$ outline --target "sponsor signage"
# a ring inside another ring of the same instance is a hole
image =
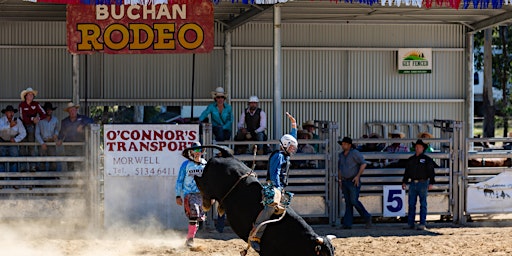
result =
[[[432,48],[402,48],[398,50],[398,69],[399,73],[406,74],[413,74],[432,73]]]
[[[184,149],[191,146],[192,143],[199,140],[199,130],[198,125],[149,125],[136,124],[132,125],[104,125],[104,161],[105,175],[110,176],[178,176],[180,165],[186,160],[181,154]]]
[[[137,4],[126,5],[95,5],[73,4],[67,5],[67,44],[69,52],[73,54],[91,54],[97,52],[113,54],[197,53],[207,53],[213,50],[214,31],[213,26],[213,5],[211,0],[178,0],[168,4],[141,5]]]
[[[467,204],[466,209],[467,213],[508,213],[512,212],[512,171],[505,171],[486,181],[480,182],[476,184],[469,184],[467,191]]]

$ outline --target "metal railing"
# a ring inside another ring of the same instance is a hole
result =
[[[467,205],[468,204],[467,191],[470,185],[488,180],[503,172],[512,170],[512,165],[510,159],[512,159],[512,149],[507,150],[502,148],[481,148],[481,152],[476,150],[474,144],[478,143],[483,144],[500,143],[504,144],[508,143],[512,144],[512,138],[466,138],[465,143],[464,158],[468,160],[465,163],[465,168],[463,169],[462,180],[460,187],[461,198],[462,202],[461,208],[462,218],[462,223],[466,223],[466,222],[472,213],[468,210]],[[501,160],[506,165],[498,166],[489,166],[489,162],[494,162],[497,160]],[[470,166],[469,162],[473,160],[480,160],[480,166]],[[496,212],[490,209],[485,214],[491,214],[504,213],[502,212]]]
[[[61,155],[53,156],[20,156],[16,157],[6,156],[0,157],[0,165],[7,165],[4,172],[0,172],[0,199],[5,204],[9,204],[14,207],[5,207],[0,210],[0,215],[4,218],[21,218],[25,217],[36,218],[54,218],[58,219],[69,218],[88,220],[86,223],[97,225],[101,223],[99,210],[101,205],[101,187],[102,175],[100,167],[100,126],[94,124],[86,127],[86,142],[65,142],[59,147],[65,151]],[[22,142],[18,143],[2,142],[0,146],[39,147],[39,143],[31,142]],[[67,147],[83,147],[84,155],[72,156],[65,156]],[[55,163],[62,166],[62,171],[45,169],[46,163]],[[11,164],[19,165],[16,172],[10,172],[9,168]],[[69,162],[74,164],[74,170],[67,170],[66,166]],[[77,209],[73,214],[66,214],[71,206]],[[39,169],[29,169],[29,165],[37,165]],[[48,147],[57,145],[52,142],[48,142]]]

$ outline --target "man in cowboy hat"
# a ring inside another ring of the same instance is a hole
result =
[[[406,189],[407,184],[409,184],[408,199],[408,228],[413,229],[415,228],[415,218],[417,198],[419,197],[420,201],[420,222],[416,229],[424,231],[426,223],[428,190],[431,190],[435,181],[435,173],[434,169],[436,165],[432,158],[424,154],[425,150],[429,146],[420,139],[418,139],[414,144],[415,150],[415,154],[407,159],[405,170],[402,181],[402,189]]]
[[[259,101],[258,96],[250,96],[248,102],[248,107],[243,111],[241,115],[237,126],[238,130],[235,140],[240,141],[267,141],[267,136],[265,132],[267,124],[267,118],[266,114],[262,109],[258,107]],[[258,145],[258,154],[263,154],[264,152],[263,144]],[[237,147],[238,151],[244,150],[247,151],[247,146],[243,147]]]
[[[57,118],[52,115],[53,111],[58,107],[54,107],[50,102],[46,102],[43,106],[43,108],[47,114],[46,118],[42,119],[37,123],[36,128],[35,138],[37,142],[41,145],[39,151],[39,155],[44,156],[56,156],[57,154],[55,145],[48,145],[48,143],[53,142],[57,142],[59,133],[59,122]],[[60,163],[54,162],[42,164],[41,165],[40,169],[53,171],[57,170],[60,171]]]
[[[69,102],[64,110],[64,111],[68,112],[68,117],[62,120],[61,124],[61,128],[58,137],[57,146],[59,146],[64,142],[85,142],[85,127],[88,125],[93,123],[93,120],[87,116],[78,114],[79,105],[72,102]],[[65,149],[66,154],[72,156],[84,156],[84,151],[82,146],[66,146]],[[68,162],[68,170],[74,170],[78,167],[72,162]]]
[[[422,139],[430,139],[434,137],[433,135],[425,131],[426,132],[422,132],[418,133],[417,138]],[[428,152],[432,152],[435,150],[429,145],[431,144],[427,143],[428,147],[425,150],[425,152],[430,153]],[[414,144],[409,151],[415,151],[414,146]]]
[[[317,164],[317,160],[295,160],[297,161],[293,161],[293,165],[298,167],[299,168],[316,168]],[[300,143],[297,150],[297,153],[313,154],[317,153],[317,152],[314,147],[310,144],[304,143]],[[301,140],[309,140],[313,139],[313,134],[310,132],[306,130],[299,130],[297,134],[298,139]]]
[[[38,102],[33,99],[38,95],[38,91],[33,89],[30,87],[20,92],[20,97],[22,101],[18,106],[20,114],[20,118],[22,122],[25,127],[27,134],[23,142],[35,142],[35,125],[42,119],[46,118],[46,113],[45,111]],[[24,146],[20,148],[22,155],[27,156],[35,156],[36,154],[35,146]],[[31,162],[29,169],[34,172],[36,169],[35,163]]]
[[[0,110],[4,115],[0,120],[0,142],[21,142],[26,136],[26,132],[25,128],[20,120],[16,120],[14,114],[19,111],[12,106],[13,105],[9,105],[5,109]],[[15,157],[19,156],[18,146],[14,145],[8,146],[0,146],[0,156],[8,156]],[[4,171],[8,170],[11,172],[15,172],[18,170],[17,163],[6,163],[6,166],[0,166],[0,170]]]
[[[199,117],[199,121],[202,122],[211,114],[212,131],[216,141],[222,141],[231,139],[233,119],[232,108],[229,104],[225,102],[227,95],[222,87],[217,87],[215,91],[211,92],[211,94],[215,102],[209,104]]]
[[[361,186],[361,177],[367,165],[363,155],[357,150],[353,148],[351,137],[345,137],[337,143],[341,145],[343,151],[339,154],[338,161],[338,182],[346,203],[344,218],[343,216],[343,229],[351,229],[353,221],[353,207],[358,211],[359,215],[363,217],[365,221],[365,227],[370,228],[372,224],[372,217],[359,200],[359,194]]]
[[[394,141],[391,145],[387,146],[383,151],[384,152],[393,153],[406,152],[410,152],[409,148],[398,141]],[[400,161],[400,159],[387,159],[383,164],[383,166],[393,168],[398,168],[403,167],[403,161]],[[389,137],[393,139],[401,139],[405,137],[405,133],[402,132],[397,129],[393,131],[388,133]]]
[[[316,140],[319,139],[319,135],[315,133],[315,129],[317,129],[318,128],[313,120],[308,120],[302,124],[302,128],[305,130],[306,130],[312,134],[312,139]],[[316,152],[320,151],[319,150],[319,146],[318,144],[314,144],[313,147],[314,147]]]

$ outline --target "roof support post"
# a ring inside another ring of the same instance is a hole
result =
[[[232,50],[231,31],[224,31],[224,61],[225,65],[224,70],[224,88],[225,88],[227,92],[231,92],[232,82],[231,78],[232,76]],[[228,96],[229,98],[229,93]]]
[[[466,111],[467,117],[466,115],[467,123],[465,132],[467,135],[467,137],[473,137],[474,127],[474,94],[473,90],[474,86],[474,59],[473,52],[474,44],[473,46],[474,37],[474,33],[466,33],[466,46],[465,50],[466,60],[467,65],[466,66],[467,71],[466,76]]]
[[[79,78],[79,55],[75,54],[73,54],[72,57],[73,68],[72,75],[72,102],[75,104],[79,104]]]
[[[274,126],[273,139],[279,139],[283,135],[282,116],[283,116],[282,109],[281,95],[282,87],[282,66],[281,33],[281,10],[279,4],[275,4],[274,7],[273,31],[274,33],[273,49],[274,57],[274,88],[273,103],[274,111],[273,120]]]

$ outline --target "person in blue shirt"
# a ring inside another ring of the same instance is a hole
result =
[[[343,219],[343,229],[351,229],[353,220],[353,209],[355,208],[364,219],[366,228],[370,228],[372,225],[372,216],[365,208],[359,199],[359,195],[361,187],[361,177],[367,165],[363,155],[358,150],[353,148],[352,138],[348,137],[344,137],[341,141],[338,141],[343,151],[339,154],[338,161],[338,181],[340,188],[342,191],[345,202],[345,213]]]
[[[85,142],[85,134],[86,126],[93,123],[93,119],[90,118],[84,115],[78,114],[79,105],[72,102],[69,102],[64,110],[66,112],[68,112],[69,116],[61,121],[61,127],[56,144],[57,146],[61,146],[63,142]],[[85,153],[83,146],[65,146],[64,151],[67,156],[83,156]],[[69,162],[67,164],[68,171],[77,171],[82,169],[81,163]]]
[[[196,149],[191,152],[194,161],[186,160],[181,165],[176,183],[175,191],[176,195],[176,204],[184,207],[185,213],[189,220],[187,237],[185,246],[192,247],[194,243],[194,238],[198,229],[199,223],[200,222],[204,221],[205,217],[202,207],[202,197],[194,179],[195,176],[202,176],[203,170],[206,164],[206,160],[202,158],[202,149]],[[193,146],[201,146],[200,142],[194,142]]]
[[[35,133],[35,139],[40,145],[39,152],[40,156],[57,156],[56,146],[52,145],[46,145],[52,142],[57,142],[60,128],[60,124],[57,118],[53,115],[53,111],[58,107],[53,107],[52,103],[46,102],[43,107],[47,115],[36,124]],[[46,162],[40,164],[40,170],[57,171],[61,171],[61,164],[57,162]]]
[[[225,102],[227,95],[222,87],[217,87],[215,91],[211,93],[213,98],[215,102],[209,104],[205,110],[201,114],[198,121],[202,122],[210,115],[211,117],[212,131],[216,141],[220,141],[229,140],[231,137],[232,131],[233,117],[232,108],[229,104]]]
[[[264,196],[263,200],[264,208],[257,218],[253,229],[250,234],[249,239],[251,246],[254,250],[259,252],[260,248],[259,244],[265,229],[266,225],[258,227],[260,224],[270,219],[275,214],[283,210],[278,208],[281,208],[283,203],[285,206],[289,205],[292,194],[290,193],[285,193],[284,190],[288,182],[289,169],[290,165],[290,156],[296,153],[298,147],[297,136],[297,126],[295,118],[287,112],[285,113],[291,122],[291,129],[290,134],[283,135],[280,140],[280,150],[276,150],[272,152],[269,158],[269,166],[266,177],[267,185],[264,185],[263,192]],[[276,198],[280,198],[278,202],[272,201]],[[279,195],[274,196],[275,192]],[[266,194],[272,194],[269,196]]]

